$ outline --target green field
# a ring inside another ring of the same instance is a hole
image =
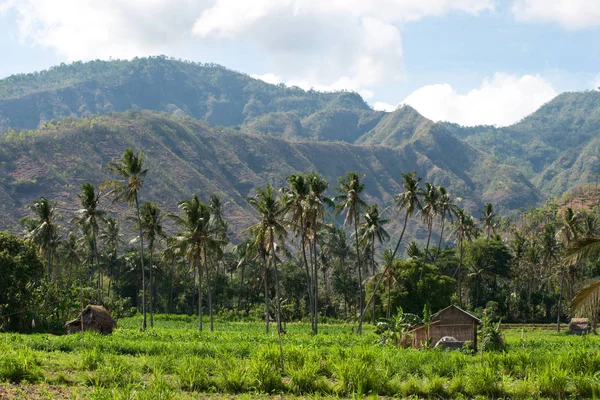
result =
[[[538,329],[525,329],[523,341],[521,329],[505,330],[506,352],[469,355],[457,351],[451,352],[400,349],[376,343],[378,338],[370,325],[361,337],[352,333],[352,326],[341,324],[323,324],[318,336],[310,335],[310,325],[288,324],[284,339],[285,371],[281,375],[276,333],[264,333],[264,325],[257,323],[219,322],[214,332],[197,332],[197,318],[156,316],[156,327],[144,333],[139,331],[139,318],[121,319],[119,328],[109,337],[86,333],[83,344],[81,335],[59,336],[48,334],[0,334],[0,397],[28,398],[157,399],[227,397],[237,395],[247,398],[280,396],[307,398],[381,396],[387,397],[442,398],[504,397],[517,398],[591,398],[600,392],[600,338],[596,336],[576,337]]]

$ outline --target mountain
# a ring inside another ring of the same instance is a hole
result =
[[[413,136],[411,141],[401,146],[361,145],[341,142],[291,141],[269,135],[249,133],[231,128],[215,128],[195,119],[148,111],[128,111],[128,112],[48,123],[36,131],[11,131],[0,140],[0,229],[14,228],[30,202],[42,195],[57,200],[67,220],[78,202],[76,195],[82,183],[90,182],[96,185],[112,178],[103,167],[110,161],[120,156],[126,147],[144,149],[150,171],[147,182],[141,194],[142,200],[158,201],[163,208],[175,211],[178,202],[198,192],[205,201],[213,192],[224,197],[232,229],[238,233],[254,218],[244,199],[269,181],[278,186],[285,184],[285,178],[292,173],[318,171],[335,187],[337,178],[352,170],[365,173],[366,201],[390,205],[394,195],[401,191],[401,173],[415,170],[426,179],[447,186],[452,192],[466,200],[463,204],[475,210],[480,209],[484,202],[500,200],[512,208],[540,200],[539,193],[513,166],[498,166],[493,158],[456,139],[442,128]],[[125,210],[121,204],[116,211]]]
[[[600,92],[594,91],[561,94],[521,121],[513,125],[503,128],[484,126],[464,128],[454,124],[444,124],[452,134],[479,149],[493,155],[501,162],[518,167],[541,191],[546,196],[559,196],[564,192],[576,186],[592,181],[600,170],[599,150],[600,146]]]
[[[596,130],[600,122],[600,93],[592,92],[562,94],[517,124],[501,128],[490,126],[464,127],[449,123],[434,123],[407,105],[392,112],[373,111],[358,94],[349,92],[322,92],[269,84],[217,65],[186,62],[160,56],[122,61],[97,61],[62,65],[37,73],[16,75],[0,80],[0,197],[0,228],[15,224],[25,205],[38,195],[54,196],[66,204],[73,204],[78,186],[85,181],[96,183],[108,178],[100,167],[130,146],[146,150],[150,158],[160,160],[148,185],[148,197],[169,206],[199,190],[204,196],[215,191],[227,196],[234,218],[246,222],[251,218],[244,197],[268,181],[281,186],[289,173],[316,170],[334,184],[337,177],[351,170],[365,173],[369,200],[387,205],[400,189],[400,173],[416,170],[427,180],[448,186],[476,214],[487,200],[506,212],[538,203],[547,196],[555,196],[588,180],[598,169],[598,140]]]

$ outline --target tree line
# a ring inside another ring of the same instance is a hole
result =
[[[205,310],[210,330],[214,329],[214,317],[236,319],[264,319],[266,332],[273,322],[280,337],[288,321],[307,319],[316,335],[322,322],[332,318],[355,321],[359,333],[364,322],[391,317],[400,306],[405,312],[418,313],[426,306],[433,311],[453,303],[477,313],[487,307],[507,321],[547,321],[569,314],[569,302],[586,282],[600,274],[600,267],[594,259],[575,257],[569,251],[581,238],[597,236],[597,207],[578,210],[551,201],[539,208],[532,208],[512,217],[501,218],[489,202],[475,219],[445,187],[425,182],[415,172],[402,174],[402,190],[387,209],[365,202],[363,177],[354,171],[339,179],[335,188],[316,173],[292,174],[284,187],[276,188],[268,184],[246,200],[258,219],[237,237],[232,237],[220,197],[213,195],[204,203],[197,194],[179,202],[177,213],[165,212],[155,203],[143,200],[144,181],[148,173],[143,154],[127,148],[121,158],[106,165],[115,178],[96,187],[89,182],[81,186],[78,208],[67,225],[62,223],[58,204],[43,197],[30,203],[30,216],[22,218],[23,238],[7,233],[0,234],[0,327],[25,330],[33,317],[41,327],[58,328],[85,303],[103,304],[118,317],[140,311],[142,316],[141,329],[153,326],[155,312],[198,314],[198,329],[203,330]],[[126,204],[131,211],[123,221],[102,205],[103,199]],[[421,243],[404,239],[409,225],[418,225],[425,231]],[[393,242],[388,228],[392,219],[402,228]],[[122,228],[127,220],[132,231]]]

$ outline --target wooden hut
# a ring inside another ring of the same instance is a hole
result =
[[[431,316],[428,326],[424,324],[417,324],[411,329],[412,343],[412,348],[419,348],[430,340],[431,345],[436,345],[443,337],[452,337],[462,346],[465,342],[470,341],[475,349],[477,348],[477,327],[480,322],[478,318],[456,306],[452,305],[436,313]]]
[[[111,334],[113,330],[116,326],[116,322],[104,307],[95,305],[88,305],[79,315],[76,319],[67,322],[65,325],[68,334],[79,332],[83,328],[84,331],[93,330],[103,334]]]
[[[587,334],[590,332],[590,328],[589,319],[587,318],[573,318],[570,320],[569,327],[569,333],[579,335]]]

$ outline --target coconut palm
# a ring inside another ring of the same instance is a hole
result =
[[[260,220],[244,231],[252,233],[255,241],[255,247],[265,249],[265,257],[274,268],[276,285],[276,314],[280,354],[281,367],[283,372],[284,367],[282,343],[281,338],[281,303],[276,251],[277,242],[283,243],[287,234],[286,230],[283,223],[287,210],[284,204],[276,195],[271,185],[268,183],[265,190],[257,189],[255,196],[247,199],[248,204],[256,211],[259,216]],[[265,260],[265,279],[267,279],[267,272],[269,263]],[[267,317],[267,333],[268,331],[268,303],[267,305],[266,315]]]
[[[373,204],[364,214],[362,224],[361,222],[359,233],[360,233],[361,241],[366,247],[370,248],[369,254],[372,271],[372,275],[375,276],[376,272],[375,255],[375,249],[377,241],[380,245],[388,241],[390,237],[389,234],[384,227],[389,221],[385,219],[382,219],[376,204]],[[373,316],[372,314],[373,324],[375,321],[376,305],[374,300],[373,303]]]
[[[334,199],[336,203],[335,212],[337,214],[345,212],[344,226],[351,224],[354,226],[354,231],[356,251],[356,261],[359,278],[359,310],[362,318],[364,312],[363,305],[363,284],[361,268],[358,228],[360,224],[360,212],[366,207],[366,203],[361,199],[360,195],[364,188],[364,184],[361,181],[361,177],[355,172],[349,172],[345,178],[342,177],[338,178],[339,187],[334,189],[339,193]],[[360,329],[363,327],[359,324]]]
[[[422,206],[421,213],[423,222],[427,225],[428,233],[425,251],[427,257],[433,228],[433,223],[440,211],[439,206],[440,208],[439,200],[440,194],[437,188],[433,184],[426,182],[421,194],[421,200]]]
[[[135,205],[139,231],[140,243],[140,258],[142,273],[142,285],[143,289],[142,302],[143,320],[142,329],[145,330],[147,325],[146,304],[145,276],[144,257],[144,242],[141,229],[142,227],[140,213],[139,197],[138,195],[143,186],[144,180],[148,172],[148,168],[144,168],[143,156],[143,152],[134,153],[131,148],[127,148],[119,161],[109,162],[107,169],[121,178],[121,179],[109,181],[101,185],[101,189],[105,187],[112,189],[107,193],[107,196],[114,195],[113,202],[125,202],[131,207]]]
[[[374,287],[373,292],[364,309],[368,308],[376,293],[388,270],[391,266],[401,244],[407,225],[409,219],[416,212],[422,208],[420,200],[421,193],[420,186],[421,177],[418,177],[416,171],[410,173],[402,173],[402,186],[404,191],[395,197],[395,206],[398,212],[404,211],[404,221],[402,230],[394,250],[377,282]],[[357,330],[359,334],[362,330],[362,325],[365,313],[361,313]]]
[[[462,306],[462,268],[464,252],[464,241],[469,240],[474,236],[476,227],[472,216],[464,208],[457,208],[455,215],[457,220],[454,223],[454,234],[459,244],[459,265],[457,271],[458,274],[457,279],[458,284],[457,286],[459,306]]]
[[[313,280],[312,269],[309,265],[306,249],[306,245],[308,240],[307,215],[310,192],[310,186],[303,174],[294,174],[286,178],[290,187],[282,189],[283,196],[282,201],[288,212],[286,218],[288,225],[296,237],[300,237],[300,248],[306,275],[310,314],[311,316],[311,328],[315,333],[315,313],[312,285]]]
[[[207,257],[206,249],[212,239],[212,233],[210,227],[210,211],[208,206],[200,201],[198,195],[194,194],[191,200],[184,200],[179,203],[179,208],[182,212],[182,216],[173,216],[173,218],[182,230],[174,237],[179,244],[181,255],[183,253],[198,277],[197,289],[198,297],[199,331],[203,330],[202,316],[203,312],[202,307],[202,264],[206,269]]]
[[[232,252],[236,265],[236,269],[240,269],[240,280],[238,292],[238,296],[237,313],[240,313],[243,298],[244,288],[244,284],[245,272],[246,266],[253,262],[257,256],[256,249],[252,242],[249,238],[245,238],[242,242],[232,248]]]
[[[334,208],[335,204],[332,200],[324,195],[329,186],[328,182],[314,172],[306,175],[306,179],[309,185],[310,193],[308,200],[306,221],[307,225],[307,230],[309,234],[309,242],[311,245],[311,251],[313,270],[313,296],[314,334],[318,333],[318,306],[319,302],[318,287],[318,268],[317,245],[319,241],[319,233],[322,227],[326,212],[326,206]]]
[[[78,195],[82,207],[76,211],[76,215],[73,220],[76,224],[85,225],[90,229],[92,242],[92,263],[96,263],[97,281],[97,302],[101,305],[101,273],[98,250],[99,222],[104,222],[106,214],[105,211],[98,208],[101,192],[99,191],[96,193],[94,186],[89,183],[82,184],[81,192]]]
[[[482,225],[486,232],[487,240],[489,241],[491,233],[495,233],[496,224],[497,217],[494,211],[493,205],[489,202],[485,204],[481,221]]]
[[[600,306],[600,279],[586,286],[576,293],[571,302],[571,307],[574,315],[579,315],[583,316],[597,313]],[[600,237],[586,237],[575,240],[567,250],[565,259],[568,264],[574,264],[584,260],[593,260],[597,259],[600,252]]]
[[[67,275],[69,283],[72,281],[72,276],[73,266],[78,266],[81,262],[79,243],[78,244],[76,233],[70,232],[67,237],[67,238],[61,241],[59,249],[60,254],[63,261],[68,267],[68,273]]]
[[[102,243],[104,255],[109,259],[110,272],[109,273],[110,278],[108,287],[107,294],[110,297],[112,283],[115,276],[114,266],[117,265],[119,258],[119,249],[125,243],[120,232],[120,223],[117,219],[107,215],[104,220],[104,227],[99,235],[100,242]],[[120,277],[120,270],[119,275]]]
[[[152,272],[154,268],[154,255],[156,243],[166,238],[166,234],[163,229],[163,222],[169,214],[162,213],[157,203],[146,202],[142,204],[140,209],[142,226],[141,227],[141,231],[147,241],[150,255],[149,276],[149,302],[150,326],[153,327],[153,291],[153,283]]]
[[[455,201],[449,193],[447,193],[445,186],[440,186],[438,189],[439,194],[438,199],[438,211],[440,216],[441,224],[441,230],[438,245],[436,252],[435,258],[436,260],[440,253],[444,232],[446,219],[449,219],[451,223],[458,207],[455,203]],[[461,199],[457,197],[456,201],[460,201]]]
[[[34,218],[25,217],[19,222],[26,227],[25,237],[30,240],[37,247],[39,252],[43,253],[46,257],[48,278],[52,277],[52,263],[54,255],[54,251],[58,244],[58,233],[59,227],[57,221],[58,216],[56,212],[56,205],[54,201],[48,200],[44,197],[40,197],[40,199],[35,201],[27,207],[34,213]]]

